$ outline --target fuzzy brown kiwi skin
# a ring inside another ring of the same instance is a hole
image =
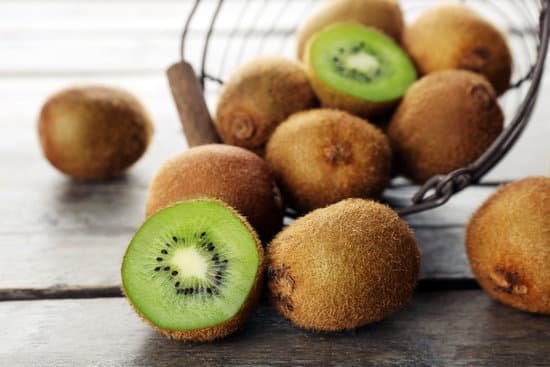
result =
[[[266,162],[255,154],[245,149],[234,146],[218,144],[212,144],[192,148],[185,152],[166,161],[161,167],[153,179],[149,191],[147,202],[146,215],[150,216],[159,210],[176,202],[206,196],[213,197],[224,201],[236,209],[246,217],[264,240],[268,241],[282,227],[283,213],[283,206],[281,196],[273,175]]]
[[[297,54],[299,59],[303,60],[307,43],[314,34],[326,27],[334,23],[350,21],[359,23],[376,28],[385,33],[399,43],[401,38],[404,27],[403,15],[400,7],[397,1],[393,0],[333,0],[322,3],[304,23],[297,32]]]
[[[409,227],[388,207],[370,200],[350,199],[312,212],[292,223],[276,236],[267,249],[267,279],[271,302],[280,313],[301,328],[322,331],[338,331],[357,328],[382,319],[404,307],[411,298],[418,278],[420,263],[419,249]]]
[[[258,304],[261,295],[264,282],[263,280],[265,269],[265,259],[264,250],[260,240],[256,232],[249,223],[240,213],[223,201],[212,198],[204,197],[193,200],[204,200],[215,201],[229,210],[240,219],[241,223],[245,226],[253,237],[255,241],[259,259],[259,263],[254,283],[245,302],[239,311],[230,319],[221,324],[207,328],[192,330],[172,330],[160,328],[145,317],[133,304],[129,299],[123,286],[121,288],[124,295],[138,316],[148,324],[162,334],[172,339],[183,341],[202,342],[208,342],[225,337],[239,330],[250,317]],[[177,202],[172,205],[177,205]]]
[[[121,89],[103,86],[89,85],[91,86],[77,86],[65,89],[51,96],[46,102],[40,112],[38,127],[41,146],[44,154],[51,164],[62,172],[77,180],[104,180],[120,175],[142,156],[149,144],[153,133],[153,123],[144,107],[133,95]]]
[[[304,68],[299,62],[279,57],[261,57],[244,65],[233,74],[224,86],[218,103],[214,122],[217,132],[224,143],[243,147],[261,153],[269,137],[279,123],[295,112],[311,108],[316,105],[317,101]]]
[[[503,128],[504,117],[497,101],[495,92],[490,83],[481,75],[462,70],[446,70],[427,75],[412,85],[405,95],[386,130],[397,160],[399,170],[407,177],[420,184],[436,174],[445,174],[468,165],[480,157],[499,135]]]
[[[380,130],[366,121],[343,111],[324,109],[315,109],[294,114],[278,127],[268,143],[266,151],[266,159],[275,174],[286,199],[295,209],[304,212],[331,204],[350,197],[378,198],[389,182],[390,178],[392,154],[388,140]]]
[[[535,313],[550,314],[550,177],[530,177],[502,187],[479,208],[469,222],[466,233],[466,249],[472,271],[483,289],[494,298],[503,303],[518,309]]]
[[[343,110],[357,116],[369,118],[382,118],[392,112],[399,102],[399,99],[383,102],[368,101],[348,94],[331,86],[322,80],[317,74],[313,66],[310,49],[311,49],[312,39],[307,45],[304,55],[304,60],[310,80],[311,84],[321,103],[321,107]]]
[[[503,34],[491,24],[482,18],[472,10],[461,4],[446,4],[434,7],[422,15],[409,27],[405,31],[403,37],[403,45],[415,61],[420,72],[424,74],[446,69],[463,69],[473,71],[484,75],[493,85],[499,96],[509,88],[513,62],[510,49]]]

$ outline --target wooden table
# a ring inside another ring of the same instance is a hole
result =
[[[528,129],[511,154],[480,185],[463,192],[442,208],[408,218],[423,251],[422,278],[410,307],[382,322],[342,334],[317,334],[296,329],[264,303],[240,333],[212,344],[185,344],[165,339],[141,322],[121,296],[119,271],[122,255],[131,236],[143,219],[147,185],[158,166],[168,157],[187,149],[164,75],[164,69],[178,58],[178,33],[191,2],[166,0],[151,2],[135,0],[99,1],[31,1],[1,0],[0,5],[0,168],[0,204],[0,247],[0,366],[67,366],[278,365],[417,365],[550,366],[550,318],[523,313],[495,302],[479,289],[471,274],[463,250],[464,225],[477,206],[496,189],[497,183],[535,174],[550,174],[550,110],[546,102],[550,95],[550,78],[542,86],[541,102]],[[75,183],[55,171],[41,155],[36,132],[36,116],[47,94],[74,82],[108,83],[128,88],[142,98],[156,121],[156,136],[147,154],[127,175],[111,183]],[[416,188],[400,182],[385,195],[392,204],[403,204]],[[208,94],[211,105],[215,100],[215,90]]]

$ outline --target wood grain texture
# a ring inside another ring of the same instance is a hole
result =
[[[14,291],[18,298],[26,292],[32,297],[40,289],[54,288],[61,290],[80,288],[115,287],[120,284],[119,270],[122,256],[134,232],[144,219],[144,211],[147,193],[147,176],[133,173],[116,181],[108,183],[78,183],[65,178],[45,164],[31,166],[31,172],[39,172],[41,181],[26,180],[30,172],[19,172],[20,178],[10,177],[6,189],[0,190],[0,200],[6,209],[6,214],[0,217],[0,246],[4,251],[0,259],[0,298],[10,298]],[[430,212],[408,217],[422,251],[422,279],[463,279],[472,278],[464,253],[463,241],[464,225],[472,213],[488,195],[494,191],[494,187],[475,187],[464,192],[445,206]],[[401,187],[389,191],[390,203],[402,203],[413,194],[414,187]]]
[[[114,288],[120,286],[120,264],[128,243],[133,235],[133,231],[129,229],[120,233],[98,229],[96,234],[84,234],[82,230],[67,231],[47,234],[0,234],[0,247],[4,251],[0,261],[0,299],[40,298],[40,291],[51,288],[60,291],[77,289]],[[459,280],[472,278],[463,247],[463,228],[415,228],[414,232],[422,251],[422,261],[421,278],[433,280]]]
[[[457,291],[453,292],[432,292],[417,294],[408,308],[384,321],[354,331],[337,334],[318,334],[296,329],[267,306],[261,306],[242,331],[226,339],[210,344],[183,343],[169,340],[153,331],[138,318],[123,298],[83,300],[69,300],[0,302],[0,321],[3,331],[0,335],[0,365],[35,366],[71,366],[75,365],[114,366],[352,366],[366,365],[387,366],[403,365],[426,366],[544,366],[548,364],[548,352],[550,348],[550,319],[520,312],[497,303],[480,291]]]

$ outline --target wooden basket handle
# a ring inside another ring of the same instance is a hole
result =
[[[169,67],[166,72],[170,87],[172,93],[187,142],[189,147],[220,142],[219,138],[215,130],[212,119],[208,110],[202,89],[191,65],[185,61],[181,61]]]

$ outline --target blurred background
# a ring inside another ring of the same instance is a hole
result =
[[[194,0],[161,0],[157,1],[133,0],[56,0],[50,1],[0,0],[0,121],[4,131],[0,148],[0,161],[18,168],[0,177],[0,186],[17,177],[29,179],[32,172],[41,171],[41,178],[59,175],[40,154],[36,131],[36,120],[41,105],[50,93],[71,84],[88,82],[121,86],[137,94],[150,111],[156,124],[156,134],[148,152],[129,173],[130,177],[138,177],[143,186],[157,167],[166,158],[185,149],[186,145],[164,73],[166,68],[180,58],[180,34]],[[294,57],[294,29],[318,0],[234,0],[223,3],[207,55],[206,71],[223,79],[238,65],[258,54],[279,54]],[[529,127],[506,159],[485,178],[485,182],[495,182],[538,174],[550,174],[550,109],[547,104],[550,93],[550,75],[546,75],[540,94],[540,100]],[[477,10],[501,27],[507,34],[515,56],[515,80],[526,73],[534,58],[533,29],[527,23],[536,24],[535,0],[525,1],[525,12],[518,12],[511,0],[487,1],[470,0]],[[192,21],[184,56],[198,68],[206,30],[218,1],[202,0]],[[437,2],[428,0],[401,0],[408,21],[414,18],[419,10]],[[510,93],[500,99],[509,120],[521,97],[520,93]],[[213,107],[220,85],[209,81],[205,86],[208,103]]]

